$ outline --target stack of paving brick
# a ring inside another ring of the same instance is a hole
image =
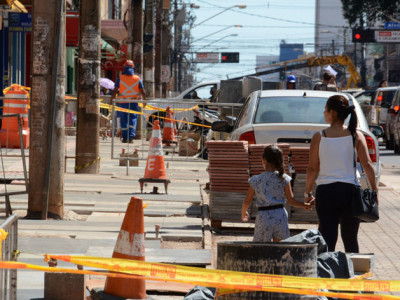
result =
[[[264,170],[262,163],[262,155],[265,147],[269,145],[270,144],[254,144],[249,146],[249,152],[250,172],[250,176],[257,175],[263,172]],[[289,160],[288,162],[290,151],[290,144],[287,144],[281,143],[276,145],[281,149],[283,153],[284,163],[284,170],[286,174],[289,174]]]
[[[310,148],[308,147],[293,147],[293,145],[290,149],[291,153],[290,162],[291,163],[295,173],[298,174],[300,173],[303,174],[307,172],[307,168],[309,161],[309,156]]]
[[[208,150],[208,156],[209,164],[208,171],[210,179],[210,191],[222,191],[246,193],[249,187],[248,180],[249,176],[248,171],[249,167],[248,150],[248,145],[246,141],[209,141],[205,144]]]

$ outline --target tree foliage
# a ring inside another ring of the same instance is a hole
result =
[[[343,15],[345,19],[347,19],[351,27],[362,27],[377,20],[389,20],[397,10],[400,4],[400,0],[342,0],[342,5]]]

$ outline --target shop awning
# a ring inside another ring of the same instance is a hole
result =
[[[27,13],[28,12],[24,5],[20,1],[16,0],[7,0],[7,3],[12,10],[14,11]]]
[[[117,41],[123,41],[127,39],[128,37],[128,32],[124,25],[123,21],[121,20],[115,20],[111,19],[113,20],[101,20],[101,30],[102,36],[106,36],[111,38]]]

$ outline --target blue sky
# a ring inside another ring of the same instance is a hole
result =
[[[199,9],[192,9],[196,17],[195,25],[221,12],[225,9],[233,6],[243,4],[248,6],[244,9],[234,8],[230,9],[192,29],[193,41],[191,48],[195,50],[212,43],[200,52],[240,52],[240,64],[197,64],[198,71],[196,78],[198,82],[220,79],[226,79],[255,72],[256,55],[279,55],[279,45],[282,39],[289,43],[314,43],[315,4],[315,0],[247,0],[243,1],[237,0],[233,1],[223,0],[216,1],[208,0],[185,1],[188,5],[193,4],[200,5]],[[313,45],[305,46],[305,51],[313,52]],[[239,24],[243,27],[233,27]],[[231,36],[233,33],[238,36]]]

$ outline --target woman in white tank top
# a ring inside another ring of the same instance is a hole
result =
[[[304,202],[315,202],[317,212],[319,220],[319,229],[328,245],[328,251],[335,251],[338,234],[338,228],[340,223],[341,235],[346,252],[359,253],[357,237],[360,221],[351,214],[351,202],[355,187],[357,183],[355,179],[353,154],[355,147],[362,166],[372,189],[377,191],[374,168],[368,153],[365,137],[361,132],[356,131],[357,119],[354,106],[349,106],[348,99],[340,95],[334,95],[327,100],[324,113],[325,121],[331,126],[321,132],[315,133],[312,139],[310,149],[310,159],[307,171],[307,179]],[[317,189],[315,197],[311,194],[313,183],[317,182]],[[343,124],[349,114],[351,115],[348,128]],[[353,137],[355,140],[353,145]]]

